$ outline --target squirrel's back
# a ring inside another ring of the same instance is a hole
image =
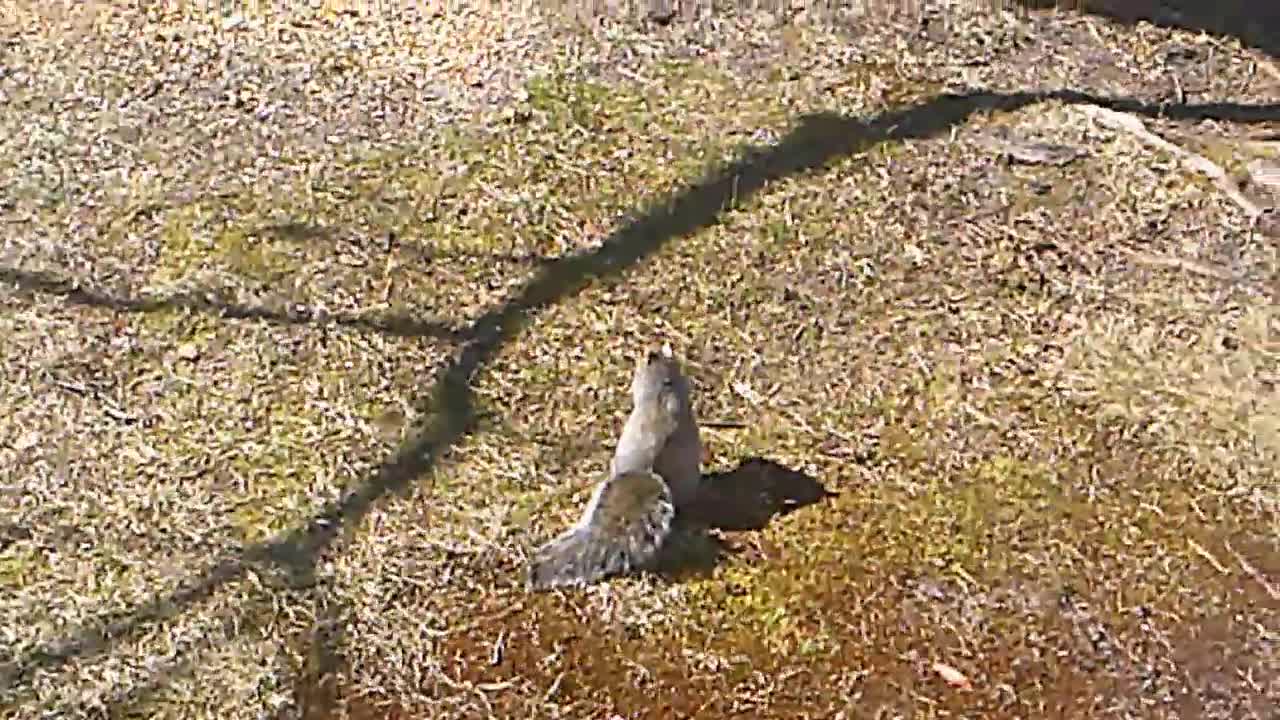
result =
[[[692,402],[691,385],[669,346],[664,345],[661,351],[647,352],[638,362],[631,385],[633,407],[621,434],[615,454],[613,468],[617,471],[639,468],[651,469],[664,478],[672,490],[673,500],[677,508],[686,506],[696,497],[701,477],[701,462],[702,448]]]
[[[537,550],[530,566],[528,580],[533,589],[593,582],[608,576],[630,572],[643,568],[653,561],[670,531],[677,509],[690,501],[696,493],[700,475],[701,446],[692,410],[689,385],[668,345],[661,351],[646,352],[639,360],[631,384],[633,405],[611,461],[609,478],[598,486],[577,524]]]

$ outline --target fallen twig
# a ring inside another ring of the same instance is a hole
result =
[[[726,420],[704,420],[697,423],[702,427],[716,429],[743,429],[747,427],[746,422]]]
[[[1200,544],[1193,539],[1188,538],[1188,543],[1191,549],[1207,561],[1218,573],[1226,575],[1231,573],[1222,563]]]
[[[1125,131],[1133,135],[1145,144],[1165,151],[1179,158],[1185,165],[1210,177],[1218,187],[1252,219],[1262,214],[1263,209],[1247,197],[1236,187],[1223,169],[1203,156],[1185,149],[1159,136],[1146,128],[1142,121],[1135,116],[1101,107],[1089,105],[1082,108],[1102,124],[1112,129]]]
[[[1227,542],[1225,545],[1226,549],[1235,557],[1244,571],[1263,587],[1272,600],[1280,600],[1280,590],[1277,590],[1259,570],[1250,563]]]
[[[1183,258],[1163,256],[1139,251],[1128,251],[1137,263],[1156,267],[1180,269],[1198,275],[1223,280],[1234,280],[1233,274],[1227,269],[1210,263]]]

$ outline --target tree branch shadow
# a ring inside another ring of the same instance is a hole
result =
[[[533,252],[479,252],[460,248],[441,249],[416,243],[402,243],[395,233],[388,233],[386,249],[408,254],[420,262],[430,262],[441,260],[470,259],[498,263],[541,266],[554,261],[555,257]],[[332,227],[303,221],[290,221],[259,226],[249,231],[249,236],[268,236],[300,244],[321,240],[332,241],[338,235]]]
[[[1280,57],[1280,3],[1261,2],[1257,0],[1218,0],[1212,3],[1201,0],[1015,0],[1018,4],[1031,9],[1062,9],[1100,16],[1112,21],[1132,25],[1144,20],[1161,27],[1195,31],[1236,38],[1243,44],[1256,48],[1273,57]]]
[[[532,314],[579,291],[595,279],[621,274],[671,241],[715,224],[721,212],[749,198],[775,180],[822,169],[826,164],[885,142],[930,138],[944,133],[976,113],[995,110],[1009,111],[1048,101],[1089,103],[1148,116],[1257,122],[1280,119],[1280,104],[1257,106],[1225,104],[1154,106],[1131,100],[1096,97],[1070,90],[1048,93],[995,93],[947,94],[870,118],[849,117],[831,113],[808,115],[778,145],[751,148],[736,161],[718,169],[681,192],[651,206],[643,215],[617,230],[595,250],[550,261],[507,302],[483,315],[457,336],[465,341],[420,406],[440,409],[433,418],[368,477],[340,499],[323,507],[309,522],[278,539],[246,548],[238,557],[225,559],[171,593],[158,595],[141,606],[105,614],[69,633],[67,638],[26,653],[0,670],[0,688],[9,688],[42,669],[53,669],[73,659],[107,651],[116,641],[137,634],[145,624],[172,618],[209,597],[223,584],[241,578],[252,564],[273,566],[286,572],[293,582],[307,583],[314,577],[316,558],[341,533],[353,531],[373,505],[388,494],[402,491],[438,463],[445,452],[474,428],[473,378],[507,342],[521,332]],[[71,292],[68,297],[84,303],[112,307],[108,298]]]
[[[12,283],[24,292],[60,296],[71,304],[109,309],[121,312],[150,313],[181,309],[213,314],[224,318],[242,320],[259,320],[279,325],[318,324],[324,322],[401,337],[428,337],[457,341],[466,339],[463,332],[442,321],[425,321],[402,314],[353,314],[339,313],[322,317],[312,311],[301,309],[278,311],[264,307],[221,302],[208,297],[206,292],[194,291],[155,297],[125,297],[79,286],[75,281],[44,271],[31,271],[12,268],[0,268],[0,282]]]

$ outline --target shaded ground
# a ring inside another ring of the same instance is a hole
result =
[[[62,13],[8,2],[0,73],[4,238],[0,251],[0,403],[0,628],[0,704],[11,717],[839,717],[1264,717],[1280,698],[1277,454],[1280,446],[1277,240],[1222,190],[1169,154],[1094,121],[1100,105],[1140,117],[1148,129],[1241,177],[1278,156],[1280,83],[1268,57],[1225,37],[1061,13],[1003,15],[965,5],[847,18],[845,29],[778,16],[599,22],[591,33],[528,12],[467,10],[390,20],[318,13],[239,22],[90,5]],[[524,552],[572,519],[603,470],[624,415],[632,352],[661,336],[688,358],[706,428],[707,462],[739,523],[725,522],[716,566],[674,578],[629,578],[580,592],[526,596],[519,585]],[[1017,137],[1078,150],[1069,163],[1016,163]],[[1243,185],[1253,203],[1274,205],[1264,182]],[[782,514],[785,487],[806,507]]]

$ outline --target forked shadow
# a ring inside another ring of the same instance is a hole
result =
[[[655,562],[654,571],[668,579],[677,580],[708,575],[726,555],[736,552],[734,548],[709,530],[737,532],[762,530],[774,519],[834,496],[815,478],[765,458],[755,457],[746,460],[732,470],[703,475],[703,488],[697,501],[683,512]]]

